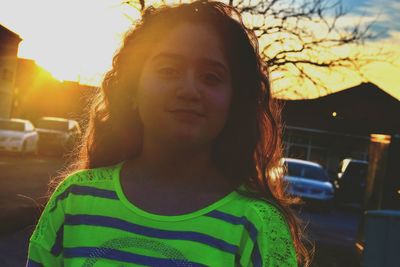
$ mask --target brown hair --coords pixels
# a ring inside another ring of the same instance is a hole
[[[282,149],[281,144],[282,126],[280,118],[281,105],[271,97],[271,93],[267,67],[258,52],[258,41],[256,35],[244,25],[240,13],[232,7],[219,2],[197,1],[189,4],[182,4],[175,6],[149,7],[143,11],[141,19],[125,37],[122,46],[113,58],[112,69],[106,74],[100,91],[93,99],[85,134],[80,144],[70,156],[74,159],[55,181],[53,185],[71,172],[81,169],[93,168],[112,165],[140,154],[142,134],[142,126],[137,116],[130,106],[137,81],[140,76],[141,69],[151,50],[152,45],[168,33],[171,28],[185,22],[206,24],[214,28],[221,37],[233,77],[233,98],[228,121],[213,145],[212,158],[214,163],[229,179],[233,179],[236,184],[245,184],[246,188],[256,197],[264,199],[274,204],[281,210],[289,224],[297,255],[299,265],[307,267],[310,263],[310,257],[302,240],[303,233],[300,222],[289,207],[295,201],[286,195],[282,178],[283,172],[276,171],[282,169]]]

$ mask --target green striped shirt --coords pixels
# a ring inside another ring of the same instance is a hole
[[[236,190],[208,206],[194,212],[173,216],[160,215],[147,212],[137,207],[127,200],[121,187],[119,176],[122,162],[116,165],[78,171],[68,176],[57,188],[51,197],[30,239],[27,266],[47,266],[51,267],[64,266],[119,266],[281,266],[297,266],[296,255],[288,226],[281,212],[271,204],[261,200],[245,196]]]

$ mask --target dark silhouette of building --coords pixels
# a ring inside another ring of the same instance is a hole
[[[361,135],[368,135],[372,133],[384,133],[389,134],[400,133],[400,121],[398,117],[400,114],[400,101],[388,94],[372,83],[361,83],[363,84],[315,99],[303,100],[290,100],[284,101],[284,119],[288,125],[323,130]]]
[[[363,160],[368,160],[369,135],[373,133],[386,134],[393,134],[400,133],[400,101],[388,94],[372,83],[362,83],[360,85],[315,99],[299,100],[283,100],[283,117],[285,124],[284,139],[286,156],[314,161],[323,165],[332,172],[336,172],[340,160],[348,157]]]
[[[19,35],[13,32],[2,25],[0,25],[0,117],[6,118],[10,117],[12,103],[12,99],[16,70],[17,60],[17,56],[19,44],[22,40]]]

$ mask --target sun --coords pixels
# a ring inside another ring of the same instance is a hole
[[[113,54],[120,46],[123,34],[132,26],[132,22],[139,17],[140,12],[118,0],[88,0],[82,1],[78,0],[60,1],[49,0],[33,1],[26,1],[23,6],[17,1],[10,0],[6,7],[7,11],[0,12],[0,22],[18,34],[23,40],[20,44],[18,57],[34,59],[39,65],[52,73],[55,78],[62,80],[78,80],[83,83],[99,84],[103,74],[110,68]]]

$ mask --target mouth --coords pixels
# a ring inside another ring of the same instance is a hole
[[[205,117],[205,114],[202,113],[196,110],[188,109],[171,109],[173,110],[169,110],[167,111],[175,114],[189,115],[201,117]]]

